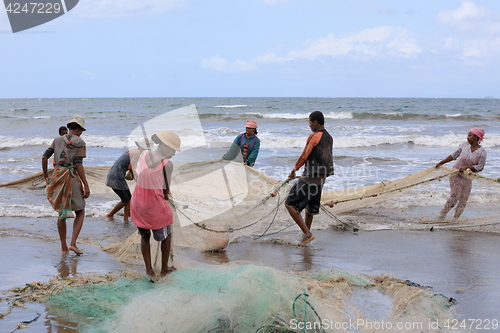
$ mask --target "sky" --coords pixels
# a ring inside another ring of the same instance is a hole
[[[349,0],[82,0],[73,9],[55,20],[22,32],[12,33],[6,11],[0,9],[0,98],[138,97],[402,97],[469,98],[500,97],[500,0],[377,0],[371,1]]]

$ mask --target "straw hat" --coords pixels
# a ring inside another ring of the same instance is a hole
[[[257,123],[256,121],[248,120],[247,119],[246,126],[248,128],[252,128],[256,129],[257,127]]]
[[[166,145],[175,150],[179,152],[181,151],[180,149],[181,141],[179,137],[174,132],[167,130],[157,133],[156,132],[156,136]]]
[[[75,123],[82,127],[83,131],[86,131],[85,126],[85,121],[83,117],[79,115],[73,115],[72,119],[69,121],[67,125],[69,126],[70,123]]]
[[[147,138],[145,138],[138,141],[135,141],[135,143],[137,146],[138,147],[147,150],[149,150],[153,148],[155,144],[153,141]]]

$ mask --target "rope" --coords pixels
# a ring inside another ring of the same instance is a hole
[[[495,222],[491,223],[479,224],[461,225],[459,224],[447,225],[436,225],[428,224],[428,226],[419,228],[407,228],[401,227],[385,228],[370,230],[364,230],[365,232],[388,231],[395,231],[393,230],[402,231],[400,230],[407,231],[420,231],[432,229],[434,230],[443,229],[443,230],[448,229],[456,229],[465,228],[480,227],[487,226],[496,225],[500,224],[500,222]],[[494,215],[496,216],[500,216],[500,215]]]
[[[265,229],[264,233],[259,236],[253,239],[255,240],[259,239],[265,235],[272,225],[275,220],[276,217],[278,212],[280,199],[280,195],[278,191],[277,193],[278,199],[278,203],[275,209],[275,211],[276,211],[274,216],[266,230]]]
[[[33,319],[19,322],[14,329],[9,332],[10,333],[12,333],[23,328],[24,328],[28,327],[23,325],[25,325],[33,322],[36,321],[40,318],[41,314],[37,312],[36,316]]]
[[[331,203],[335,205],[339,203],[347,202],[357,200],[361,200],[365,198],[373,197],[377,197],[379,195],[390,193],[419,185],[436,180],[439,180],[443,178],[459,172],[459,170],[455,170],[443,175],[438,176],[425,180],[394,189],[369,195],[357,197],[358,198],[352,198],[343,200],[339,200],[334,202],[332,199]]]
[[[496,183],[500,183],[500,178],[489,177],[487,176],[483,176],[471,171],[470,169],[466,169],[468,170],[464,171],[464,175],[468,177],[469,178],[474,178],[480,180],[484,180]]]
[[[317,312],[311,304],[307,301],[307,297],[310,296],[305,292],[301,294],[300,294],[294,299],[292,307],[293,312],[293,316],[297,319],[297,317],[295,311],[295,305],[297,300],[302,296],[304,296],[304,313],[303,324],[304,324],[302,333],[303,331],[304,333],[306,328],[305,321],[306,323],[307,310],[307,306],[308,306],[312,309],[316,316],[319,320],[319,322],[322,322],[321,318]]]
[[[288,178],[288,179],[284,181],[272,191],[252,208],[253,209],[257,208],[260,205],[264,203],[271,197],[273,197],[273,193],[275,192],[278,193],[280,189],[284,186],[285,186],[292,180],[299,177],[296,177],[292,178]]]
[[[343,225],[351,229],[356,232],[357,231],[359,230],[358,227],[356,227],[352,225],[341,220],[328,210],[322,205],[321,204],[321,209],[325,212],[332,218]]]
[[[480,227],[487,226],[496,225],[500,224],[500,222],[491,222],[493,223],[475,224],[463,225],[457,224],[449,225],[445,225],[439,226],[441,225],[433,225],[435,226],[430,225],[431,228],[436,229],[450,229],[465,228]],[[430,228],[428,227],[424,228],[414,229],[412,230],[426,230]],[[500,216],[500,215],[494,215],[498,217]]]
[[[295,223],[294,223],[290,225],[284,228],[283,228],[280,230],[279,231],[267,234],[267,236],[271,236],[279,233],[291,227],[296,226],[298,225]]]
[[[172,204],[174,208],[186,218],[193,224],[205,230],[218,233],[225,233],[232,232],[244,229],[252,226],[256,224],[266,218],[270,215],[276,210],[275,216],[273,218],[271,224],[273,223],[278,211],[279,206],[287,199],[280,200],[278,195],[278,203],[276,207],[267,214],[255,221],[241,227],[235,228],[229,228],[226,230],[214,230],[207,227],[203,224],[200,224],[194,221],[181,210],[180,207],[187,209],[189,205],[183,205],[176,203],[173,199],[169,198],[168,202]],[[265,197],[259,202],[254,205],[250,210],[252,210],[265,203],[269,198],[273,197],[274,192],[275,193],[279,194],[279,190],[290,182],[294,178],[289,178],[278,186],[274,189]]]
[[[299,294],[294,300],[292,310],[293,308],[293,314],[296,319],[297,317],[297,316],[295,312],[295,305],[298,298],[300,298],[300,296],[304,295],[305,300],[304,307],[305,305],[304,312],[305,310],[304,315],[303,328],[303,332],[305,332],[305,326],[306,314],[307,296],[310,296],[306,293],[302,293],[304,294]]]
[[[168,201],[174,205],[174,208],[185,217],[192,223],[202,229],[213,232],[220,233],[225,233],[232,232],[244,229],[252,226],[256,224],[264,219],[273,213],[274,210],[277,210],[277,208],[273,208],[270,212],[261,218],[253,222],[238,228],[229,228],[226,230],[214,230],[207,227],[203,224],[200,224],[192,220],[180,210],[178,210],[174,203],[174,202],[169,199]],[[280,202],[278,203],[277,207],[278,207],[287,199],[285,198]]]

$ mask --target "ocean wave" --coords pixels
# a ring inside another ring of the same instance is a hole
[[[249,106],[247,105],[218,105],[213,107],[217,108],[243,108]]]
[[[340,132],[335,133],[331,132],[334,142],[334,148],[354,148],[373,147],[385,145],[412,144],[419,146],[429,146],[456,147],[466,140],[466,136],[462,134],[449,134],[442,136],[435,136],[418,134],[406,135],[388,135],[383,133],[389,133],[399,132],[398,128],[387,130],[376,131],[381,135],[362,135],[371,131],[366,131],[350,130],[345,128]],[[263,131],[258,134],[261,145],[261,149],[302,149],[306,143],[307,135],[302,135],[298,134],[292,135],[287,131],[278,132],[270,131]],[[218,128],[204,132],[206,133],[208,142],[220,144],[225,143],[230,144],[236,135],[243,132],[227,128]],[[485,138],[481,145],[486,148],[500,147],[500,135],[490,135]],[[417,129],[417,131],[422,131],[422,129]]]
[[[343,136],[333,136],[334,142],[334,148],[359,148],[385,145],[406,144],[413,144],[421,146],[439,146],[456,148],[460,144],[466,140],[465,135],[456,135],[452,134],[436,137],[428,135],[416,135],[411,135],[389,136],[385,135],[377,136],[357,136],[353,137]],[[302,148],[304,147],[306,139],[305,137],[278,136],[265,133],[259,136],[261,143],[261,148],[268,149],[279,149]],[[500,147],[500,135],[490,135],[483,141],[482,146],[486,148],[496,147]]]
[[[420,135],[413,135],[389,136],[350,137],[345,136],[334,138],[334,148],[352,148],[400,144],[413,144],[421,146],[438,146],[455,148],[467,139],[465,135],[460,135],[450,134],[442,136]],[[482,142],[482,146],[486,148],[500,146],[500,135],[490,135]]]
[[[270,119],[308,119],[310,114],[311,113],[271,113],[251,112],[246,113],[246,115],[253,115],[257,116],[261,118]],[[330,112],[328,113],[324,113],[324,118],[335,119],[352,119],[353,117],[352,112]]]
[[[0,204],[0,217],[16,217],[39,218],[43,218],[52,217],[57,218],[58,214],[48,203],[44,204],[18,204],[6,203]],[[104,217],[113,207],[117,202],[116,200],[94,205],[86,203],[85,216],[88,217]]]
[[[0,136],[0,149],[31,146],[50,146],[54,138],[39,137],[23,138],[19,138],[7,136]],[[94,147],[117,148],[123,148],[127,146],[127,136],[116,136],[94,135],[84,135],[83,138],[87,145],[87,147]]]
[[[370,119],[393,120],[427,120],[431,121],[436,120],[444,120],[450,118],[457,120],[483,120],[482,116],[474,114],[470,115],[464,115],[459,113],[455,114],[435,114],[417,113],[395,112],[353,112],[353,119],[364,119],[368,120]]]
[[[204,133],[205,135],[214,136],[229,135],[234,136],[243,133],[243,129],[237,129],[225,127],[220,127],[222,128],[218,128],[207,130],[205,130]]]
[[[349,120],[347,119],[364,120],[413,120],[430,121],[443,120],[474,121],[484,121],[492,118],[496,120],[500,119],[500,115],[495,114],[487,117],[475,114],[464,114],[460,113],[448,114],[436,114],[396,112],[366,112],[347,111],[343,112],[324,112],[325,119]],[[274,112],[255,112],[251,111],[240,113],[231,113],[227,112],[221,113],[200,113],[199,116],[202,119],[214,119],[223,121],[226,120],[245,119],[251,117],[258,119],[272,119],[290,121],[308,119],[310,113]]]
[[[31,138],[20,138],[1,136],[0,134],[0,148],[10,148],[28,146],[33,146],[42,145],[49,146],[52,142],[54,138],[33,137]]]
[[[120,149],[128,147],[128,136],[122,135],[111,136],[101,135],[84,135],[82,137],[86,143],[87,148],[115,148]],[[41,137],[23,138],[9,137],[0,135],[0,150],[12,148],[35,146],[44,146],[48,148],[51,144],[54,138],[45,138]],[[204,143],[204,136],[195,134],[189,135],[180,133],[183,147],[187,148],[198,147]],[[243,131],[235,131],[235,133],[239,133]],[[131,148],[135,148],[135,144],[134,146]]]
[[[405,135],[401,133],[408,129],[393,126],[379,127],[365,127],[359,128],[347,126],[340,126],[335,132],[330,131],[334,139],[334,148],[354,148],[400,144],[413,144],[421,146],[435,146],[456,147],[467,139],[465,134],[449,134],[441,136],[437,136],[418,134]],[[258,134],[261,141],[261,148],[272,149],[286,149],[303,148],[310,132],[297,132],[285,130],[278,131],[263,131]],[[237,134],[243,133],[243,129],[234,129],[226,127],[204,130],[203,134],[189,133],[180,133],[184,147],[189,148],[202,146],[206,142],[223,143],[232,142]],[[109,136],[105,135],[84,135],[83,137],[88,147],[97,148],[128,148],[128,136],[122,135]],[[19,138],[0,135],[0,150],[22,147],[35,146],[50,146],[54,138],[35,137],[29,138]],[[500,135],[487,135],[482,143],[485,148],[500,147]],[[424,128],[416,127],[413,132],[423,132]],[[399,133],[404,135],[397,135]]]

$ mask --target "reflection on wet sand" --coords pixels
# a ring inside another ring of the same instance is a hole
[[[225,251],[221,251],[209,252],[204,252],[203,255],[203,259],[207,261],[208,262],[216,264],[225,264],[229,263],[229,259]]]
[[[61,255],[61,259],[59,263],[56,267],[59,273],[59,276],[63,278],[71,276],[75,276],[78,274],[77,271],[77,265],[79,258],[79,256],[70,256],[69,253],[62,253]]]
[[[47,312],[46,319],[43,323],[44,327],[46,328],[46,332],[51,333],[59,333],[78,332],[78,324],[74,322],[67,320],[68,314],[58,313],[56,315],[56,311],[48,307],[44,310]]]
[[[311,270],[313,266],[314,250],[309,247],[300,247],[298,252],[297,250],[297,261],[296,266],[297,270],[302,271],[306,271]]]
[[[315,231],[316,239],[310,246],[300,247],[285,243],[277,243],[270,239],[263,238],[257,241],[250,239],[240,239],[232,243],[222,252],[200,253],[188,248],[179,248],[175,258],[183,269],[182,264],[197,265],[241,265],[250,264],[268,266],[285,271],[316,271],[337,269],[374,276],[384,274],[426,285],[432,286],[435,292],[457,299],[457,318],[467,318],[494,319],[500,307],[500,291],[497,287],[500,283],[500,257],[496,254],[500,252],[499,235],[467,232],[419,232],[397,231],[363,232],[357,235],[331,230]],[[116,272],[126,269],[127,265],[120,264],[99,249],[88,246],[85,255],[79,257],[74,255],[60,255],[56,244],[44,244],[38,240],[28,240],[24,238],[8,237],[2,239],[2,249],[6,255],[0,258],[0,267],[17,267],[16,278],[18,284],[49,278],[58,274],[63,279],[87,273],[101,273]],[[29,327],[36,331],[59,332],[74,332],[79,330],[77,324],[71,322],[72,315],[58,309],[32,304],[27,307],[32,310],[39,306],[43,316]],[[14,285],[12,271],[3,271],[5,279],[0,281],[10,288]],[[37,246],[37,255],[24,251],[11,251],[15,246],[24,248]],[[13,328],[19,320],[15,317],[8,317],[1,322]],[[132,269],[142,271],[142,266],[127,266]],[[31,262],[31,266],[19,265],[23,262]],[[19,319],[26,320],[26,313]]]

